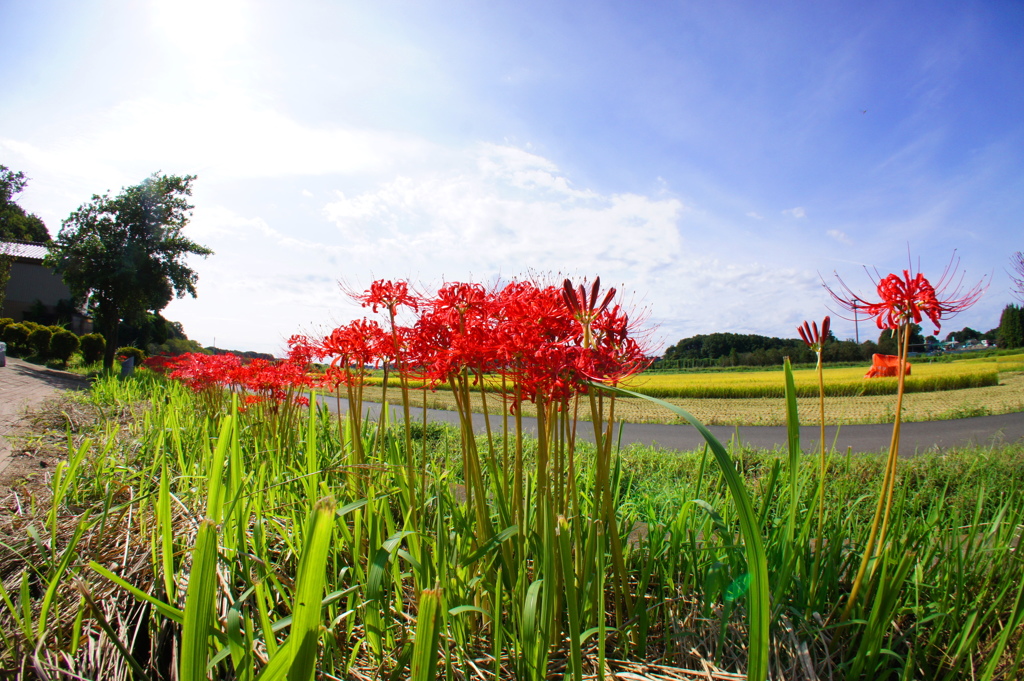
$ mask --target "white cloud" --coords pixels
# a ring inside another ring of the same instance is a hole
[[[852,245],[853,241],[850,239],[846,233],[840,230],[836,229],[832,229],[827,231],[827,235],[839,242],[846,245]]]
[[[757,220],[763,220],[764,216],[754,211],[746,212],[746,216]]]
[[[806,217],[806,210],[802,207],[798,206],[793,208],[784,210],[781,212],[785,215],[798,219]]]
[[[244,99],[228,96],[172,103],[156,99],[139,99],[119,104],[96,118],[86,129],[69,130],[68,136],[36,143],[0,138],[0,145],[17,153],[32,164],[100,178],[100,184],[115,186],[138,181],[136,175],[152,173],[155,158],[165,172],[199,172],[207,179],[275,177],[288,175],[371,174],[393,172],[396,162],[413,163],[441,151],[419,138],[380,131],[342,127],[320,128],[305,126],[274,110],[250,106]]]
[[[484,277],[503,272],[511,275],[524,266],[538,269],[624,272],[639,266],[654,267],[672,262],[680,254],[681,242],[677,225],[686,208],[675,198],[654,199],[634,194],[603,195],[573,187],[549,160],[514,148],[495,145],[481,145],[468,153],[460,167],[419,178],[398,177],[374,190],[350,196],[341,192],[325,208],[325,214],[336,224],[345,241],[367,258],[409,260],[419,271],[434,270],[441,276],[440,265]]]

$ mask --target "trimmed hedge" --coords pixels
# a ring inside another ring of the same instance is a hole
[[[146,356],[144,351],[136,347],[130,346],[124,346],[117,349],[116,356],[123,358],[131,357],[134,358],[134,366],[141,366]]]
[[[53,358],[60,360],[65,368],[73,354],[79,349],[80,345],[79,337],[71,332],[63,329],[54,333],[50,341],[50,352]]]
[[[7,343],[9,351],[19,353],[28,349],[28,339],[31,332],[26,325],[18,323],[7,324],[3,331],[3,340]]]
[[[83,358],[84,363],[91,364],[100,361],[103,357],[106,345],[106,341],[102,335],[95,333],[91,333],[80,336],[80,348]]]
[[[28,337],[28,343],[34,350],[36,355],[42,359],[48,358],[50,350],[50,345],[53,334],[51,330],[47,327],[40,327],[31,331]]]

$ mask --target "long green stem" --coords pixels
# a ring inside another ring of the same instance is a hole
[[[849,618],[860,590],[869,565],[879,553],[886,533],[894,485],[899,446],[902,402],[905,384],[906,358],[909,336],[909,329],[905,323],[899,330],[898,341],[899,348],[897,405],[892,436],[881,489],[868,540],[865,546],[860,565],[852,586],[851,592],[840,618],[844,622]]]

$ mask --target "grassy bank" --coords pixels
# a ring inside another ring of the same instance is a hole
[[[500,439],[438,426],[418,430],[339,421],[325,411],[238,412],[228,395],[198,397],[177,384],[142,372],[132,381],[100,380],[84,403],[55,410],[41,442],[67,436],[67,463],[54,470],[47,497],[8,499],[0,568],[2,589],[0,669],[6,674],[69,674],[84,678],[163,677],[173,666],[179,678],[477,678],[585,678],[626,670],[640,678],[685,678],[680,669],[696,669],[721,680],[746,671],[751,647],[752,560],[739,529],[744,519],[723,469],[708,451],[668,452],[636,447],[613,456],[608,481],[614,506],[614,525],[589,520],[601,480],[601,454],[582,442]],[[900,519],[870,577],[864,600],[844,623],[839,618],[865,537],[882,462],[877,458],[833,456],[827,461],[826,514],[818,520],[816,464],[784,452],[734,450],[728,454],[748,490],[764,553],[772,611],[763,645],[774,678],[1019,678],[1024,601],[1018,543],[1024,519],[1024,450],[1014,447],[928,454],[901,466],[893,515]],[[524,471],[520,506],[510,506],[519,467]],[[561,476],[544,479],[545,461],[562,461]],[[553,517],[532,496],[545,488],[552,503]],[[481,470],[465,452],[479,450]]]

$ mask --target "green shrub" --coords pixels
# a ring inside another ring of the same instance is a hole
[[[144,351],[136,347],[128,346],[117,348],[116,355],[120,358],[125,359],[129,357],[133,357],[135,366],[141,366],[144,359],[145,359],[146,355]]]
[[[0,318],[0,337],[2,337],[3,330],[9,325],[15,323],[12,318]]]
[[[65,367],[73,354],[79,349],[80,345],[79,337],[71,332],[63,329],[54,333],[50,341],[50,353],[53,358],[60,360]]]
[[[84,364],[91,364],[99,361],[103,358],[106,342],[102,335],[95,333],[91,333],[80,336],[80,347],[83,358]]]
[[[9,350],[13,353],[20,353],[27,350],[28,342],[30,331],[24,324],[16,323],[12,323],[5,327],[3,333],[3,340],[7,343]]]
[[[53,334],[48,327],[38,327],[29,333],[28,340],[29,345],[34,349],[36,355],[45,360],[49,355],[51,338]]]

